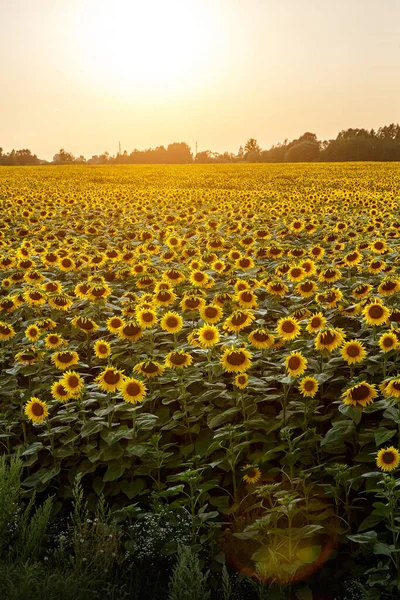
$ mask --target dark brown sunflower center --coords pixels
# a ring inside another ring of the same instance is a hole
[[[393,452],[391,451],[387,451],[383,453],[382,457],[382,461],[386,464],[392,464],[395,460],[395,456]]]
[[[171,363],[178,366],[186,363],[187,357],[184,355],[177,353],[173,353],[170,358]]]
[[[239,326],[244,324],[247,320],[247,315],[243,314],[233,315],[231,322],[234,326]]]
[[[301,290],[304,292],[308,292],[313,290],[313,283],[311,282],[306,282],[301,285]]]
[[[57,357],[59,362],[63,363],[67,363],[71,362],[74,358],[74,356],[72,353],[68,352],[64,352],[62,353],[58,353],[58,355]]]
[[[207,318],[214,318],[218,315],[218,311],[216,308],[212,307],[207,307],[205,310],[205,314]]]
[[[245,268],[249,266],[251,264],[249,259],[245,258],[242,258],[239,262],[241,267],[245,267]]]
[[[84,318],[78,318],[78,319],[76,322],[77,327],[85,331],[89,331],[93,329],[94,329],[94,324],[92,321],[83,319]]]
[[[400,391],[400,381],[395,381],[391,382],[391,385],[392,389],[397,390],[395,391]]]
[[[32,413],[37,417],[39,417],[43,415],[44,413],[44,409],[42,405],[38,403],[33,403],[31,407]]]
[[[178,321],[176,317],[168,317],[166,321],[166,325],[171,328],[176,328],[174,327],[178,326]]]
[[[370,393],[370,389],[366,385],[362,384],[354,388],[351,392],[351,396],[354,401],[361,401],[365,400],[369,397]]]
[[[290,357],[290,358],[288,362],[288,366],[290,370],[296,370],[300,367],[301,363],[300,357],[294,356]]]
[[[190,298],[185,301],[188,308],[194,309],[198,307],[200,303],[200,300],[196,298]]]
[[[382,266],[382,262],[380,261],[374,261],[371,263],[371,267],[374,269],[378,269]]]
[[[9,335],[11,333],[11,329],[8,326],[0,325],[0,334],[5,335]]]
[[[313,381],[309,380],[304,383],[304,389],[309,392],[313,390],[315,386],[315,383]]]
[[[153,313],[149,312],[144,312],[142,315],[143,322],[144,321],[148,323],[150,323],[154,320],[154,316]]]
[[[376,242],[374,245],[375,249],[381,250],[382,248],[383,250],[384,244],[381,242]]]
[[[383,345],[385,348],[389,348],[393,346],[395,343],[395,341],[390,337],[384,337],[382,341]]]
[[[195,273],[194,276],[194,280],[198,282],[202,282],[205,278],[205,275],[202,273]]]
[[[70,259],[64,258],[61,262],[62,265],[67,268],[71,266],[72,265],[72,261]]]
[[[73,375],[72,375],[68,377],[68,384],[71,388],[75,388],[79,387],[79,380],[77,376]]]
[[[379,319],[383,316],[384,312],[382,306],[378,305],[374,305],[370,307],[369,306],[368,312],[369,316],[373,319]]]
[[[132,324],[128,324],[122,330],[125,335],[130,336],[134,336],[140,333],[141,329],[137,326]]]
[[[282,324],[282,330],[286,333],[293,333],[295,330],[295,325],[293,322],[289,321],[284,321]]]
[[[208,341],[213,341],[211,340],[215,339],[215,332],[212,330],[207,330],[203,332],[203,335],[204,339]]]
[[[397,283],[392,281],[388,281],[382,284],[382,289],[385,291],[391,291],[396,288],[397,284]]]
[[[3,300],[1,303],[1,305],[4,310],[8,310],[12,308],[14,305],[14,303],[10,300]]]
[[[38,292],[31,292],[29,295],[31,299],[35,301],[36,300],[40,300],[44,297]]]
[[[158,372],[158,367],[155,363],[151,362],[142,366],[142,371],[149,374]]]
[[[322,345],[326,345],[327,346],[336,341],[336,335],[333,333],[329,331],[322,333],[321,338],[320,336],[320,341]]]
[[[104,373],[103,378],[104,382],[110,385],[116,385],[121,379],[121,374],[113,370],[108,370]]]
[[[283,285],[279,283],[276,283],[271,286],[272,291],[276,292],[280,292],[284,289]]]
[[[359,346],[355,345],[349,345],[346,349],[346,351],[349,357],[354,358],[360,355],[360,350]]]
[[[158,299],[159,300],[163,302],[167,301],[171,299],[171,295],[170,293],[166,291],[162,291],[161,293],[160,291],[157,297]]]
[[[101,344],[99,345],[98,345],[97,349],[100,354],[106,354],[108,351],[108,349],[106,345],[105,344]]]
[[[294,278],[296,278],[302,275],[302,269],[296,268],[295,268],[291,270],[291,276]]]
[[[58,306],[64,306],[66,305],[68,301],[64,298],[60,297],[58,297],[54,299],[54,303]]]
[[[91,292],[94,297],[101,297],[106,294],[107,291],[106,288],[102,287],[97,287],[93,288],[92,292]]]
[[[251,302],[253,299],[253,297],[251,293],[249,292],[243,292],[241,296],[242,301],[245,302]]]
[[[324,274],[324,277],[327,278],[331,278],[335,277],[336,273],[336,271],[332,269],[327,269]]]
[[[68,395],[68,391],[66,390],[62,384],[58,384],[56,390],[57,394],[61,396],[66,396]]]
[[[246,362],[246,357],[244,353],[240,351],[233,351],[235,352],[231,352],[227,357],[227,360],[228,364],[235,366],[239,366]]]
[[[136,383],[135,382],[131,382],[127,385],[126,390],[127,394],[133,397],[138,396],[136,395],[140,394],[141,390],[140,386]]]
[[[118,328],[122,326],[122,321],[119,319],[112,319],[110,322],[111,327],[116,328]]]
[[[269,339],[269,335],[267,333],[261,332],[254,332],[253,337],[254,340],[258,342],[263,342],[268,340]]]

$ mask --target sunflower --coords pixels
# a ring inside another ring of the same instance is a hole
[[[378,287],[378,293],[383,296],[390,296],[400,291],[400,282],[398,279],[387,277],[382,282]]]
[[[399,466],[400,462],[400,454],[399,450],[392,446],[391,447],[383,448],[378,451],[376,459],[376,465],[384,471],[391,471],[395,469]]]
[[[227,348],[221,358],[220,362],[222,366],[226,372],[242,373],[248,370],[251,366],[251,360],[252,356],[250,352],[244,348],[236,348],[233,346],[229,347],[231,348]]]
[[[339,280],[343,277],[339,269],[331,267],[329,267],[321,271],[318,277],[320,282],[326,282],[331,283]]]
[[[45,419],[49,413],[48,408],[46,402],[43,401],[36,397],[32,397],[25,405],[24,412],[31,422],[39,424],[42,424]]]
[[[319,388],[319,384],[316,378],[311,376],[306,376],[301,379],[299,387],[300,394],[304,397],[309,397],[313,398],[317,393]]]
[[[163,316],[160,322],[160,325],[163,330],[169,333],[176,333],[180,331],[183,327],[183,318],[179,314],[175,312],[169,311]]]
[[[197,296],[193,296],[189,295],[184,297],[181,302],[181,307],[182,311],[191,311],[191,312],[195,311],[199,309],[203,306],[205,305],[205,300],[202,298]]]
[[[136,319],[141,328],[144,329],[150,328],[157,323],[158,319],[157,320],[157,315],[155,311],[149,308],[138,308],[135,312]]]
[[[298,284],[295,288],[295,292],[304,298],[308,298],[313,296],[317,290],[317,285],[314,281],[310,280],[306,280]]]
[[[383,240],[377,240],[372,243],[370,247],[372,251],[373,252],[377,254],[383,254],[388,250],[386,242]]]
[[[96,340],[93,346],[94,352],[96,357],[100,359],[106,358],[110,356],[111,352],[111,347],[109,343],[105,340],[101,339],[97,340]]]
[[[269,348],[273,347],[274,343],[274,338],[267,330],[263,329],[256,329],[251,332],[248,336],[248,340],[251,345],[258,349]]]
[[[291,317],[284,317],[279,320],[276,328],[277,334],[281,336],[285,340],[292,340],[299,336],[301,331],[299,324],[297,320]]]
[[[46,348],[51,349],[55,349],[67,343],[62,337],[61,335],[56,333],[51,333],[53,334],[48,334],[44,339],[45,344]]]
[[[109,333],[114,333],[118,334],[119,329],[125,325],[125,321],[119,317],[117,316],[113,316],[108,319],[106,325],[107,329],[111,332]]]
[[[159,292],[155,293],[154,298],[154,302],[155,306],[168,306],[174,303],[177,297],[175,293],[173,291],[169,290],[160,290]]]
[[[223,328],[229,332],[238,332],[247,327],[253,321],[255,317],[250,313],[246,311],[242,310],[236,310],[224,321]]]
[[[245,389],[248,385],[248,376],[246,373],[242,373],[237,375],[236,374],[234,382],[235,386],[239,388],[240,389]]]
[[[388,352],[392,350],[393,349],[398,348],[399,344],[399,342],[397,336],[392,332],[384,332],[380,337],[379,342],[378,342],[380,347],[383,352]]]
[[[74,270],[76,266],[74,261],[70,258],[70,257],[66,256],[58,259],[58,265],[60,269],[64,272],[69,272]]]
[[[60,381],[59,381],[52,383],[51,389],[51,393],[54,399],[58,400],[62,402],[65,402],[71,398],[71,394],[69,392]]]
[[[314,343],[316,350],[322,351],[326,350],[330,352],[334,351],[343,344],[345,337],[343,330],[339,328],[333,329],[325,329],[318,332]]]
[[[385,393],[386,397],[393,397],[399,399],[400,399],[400,379],[398,378],[394,378],[386,382],[386,386]]]
[[[207,304],[209,305],[204,304],[204,305],[200,307],[199,312],[200,317],[208,324],[214,324],[218,322],[222,319],[223,315],[223,311],[221,307],[215,304]]]
[[[359,363],[363,361],[367,354],[365,348],[361,342],[355,341],[349,341],[344,343],[341,349],[341,353],[343,360],[347,361],[348,365]]]
[[[112,367],[107,367],[101,371],[101,372],[94,380],[101,389],[107,392],[114,392],[121,387],[123,380],[123,372]]]
[[[295,283],[300,282],[304,279],[307,275],[306,271],[300,266],[294,266],[289,269],[289,270],[286,275],[287,275],[288,280]]]
[[[363,316],[367,324],[373,326],[378,326],[384,324],[386,324],[389,319],[390,315],[390,310],[384,305],[380,303],[375,301],[365,307],[362,311]]]
[[[36,342],[40,337],[41,333],[39,328],[35,325],[29,325],[25,330],[25,337],[32,342]]]
[[[82,282],[82,283],[77,284],[74,289],[75,296],[80,299],[84,300],[89,298],[90,290],[91,290],[91,286],[90,284],[86,282]]]
[[[280,281],[276,281],[267,282],[266,289],[267,293],[274,296],[283,297],[287,292],[288,294],[289,289],[287,285]]]
[[[82,378],[79,374],[74,371],[66,371],[60,380],[61,383],[71,396],[72,397],[78,397],[84,388],[84,383]]]
[[[193,285],[197,287],[205,287],[209,281],[209,277],[206,273],[199,270],[194,270],[190,275],[190,280]]]
[[[170,368],[174,369],[187,367],[192,364],[192,357],[187,353],[182,350],[177,351],[173,351],[167,354],[165,358],[165,365]]]
[[[117,334],[119,338],[125,340],[136,341],[143,336],[143,332],[142,328],[133,321],[128,321],[118,330]]]
[[[360,263],[362,259],[362,255],[359,251],[355,250],[354,251],[344,256],[344,261],[347,266],[351,266],[356,265]]]
[[[26,290],[23,294],[24,300],[31,306],[42,306],[46,303],[46,299],[44,295],[39,291],[35,289],[29,289],[31,290]]]
[[[206,324],[197,330],[197,334],[199,342],[202,348],[209,348],[213,346],[219,342],[219,332],[217,327],[213,325]]]
[[[72,299],[65,295],[55,295],[57,296],[53,296],[48,299],[48,303],[50,307],[55,309],[64,311],[66,312],[71,308],[72,304]]]
[[[240,291],[236,294],[235,299],[238,303],[241,308],[245,308],[254,309],[257,307],[257,297],[254,292],[248,289]]]
[[[74,365],[79,363],[79,354],[75,351],[70,351],[66,350],[57,352],[52,355],[51,360],[56,367],[61,370],[64,370]]]
[[[125,378],[122,383],[120,387],[120,391],[124,400],[127,402],[134,404],[141,402],[146,395],[147,389],[145,385],[140,381],[135,378]]]
[[[370,384],[364,381],[363,381],[349,388],[342,393],[342,400],[344,404],[354,406],[359,406],[363,407],[373,402],[373,401],[378,395],[374,384]]]
[[[99,326],[95,323],[92,319],[81,316],[76,316],[78,317],[73,318],[71,322],[72,326],[76,328],[81,330],[85,333],[89,335],[91,333],[97,330]]]
[[[7,341],[13,338],[16,334],[16,333],[14,329],[11,325],[4,322],[0,322],[0,341]]]
[[[289,375],[295,377],[303,374],[307,367],[308,362],[306,358],[299,352],[293,352],[288,356],[286,357],[285,361],[285,365]]]
[[[16,361],[20,364],[26,365],[30,365],[34,364],[42,357],[43,353],[38,353],[37,349],[33,346],[25,349],[18,352],[15,356]]]
[[[243,480],[248,484],[254,484],[258,482],[261,478],[261,471],[258,467],[254,467],[250,464],[246,464],[243,470],[247,471],[246,472],[243,477]]]
[[[150,378],[160,376],[164,373],[165,367],[161,364],[155,361],[149,359],[135,365],[132,372],[140,374],[146,378]]]

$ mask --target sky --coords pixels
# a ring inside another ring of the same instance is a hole
[[[400,120],[400,0],[140,0],[0,0],[0,145],[5,150],[29,148],[41,158],[51,159],[60,148],[88,158],[106,151],[115,155],[120,141],[123,150],[141,149],[185,141],[194,149],[197,140],[198,150],[235,151],[253,136],[264,149],[286,138],[294,139],[306,131],[315,132],[319,139],[329,139],[348,127],[374,128]]]

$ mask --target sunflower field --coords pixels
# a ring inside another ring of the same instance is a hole
[[[105,586],[123,577],[130,594],[95,597],[185,599],[185,570],[198,576],[187,579],[191,598],[398,598],[400,591],[400,482],[396,470],[400,463],[400,172],[398,164],[346,164],[99,167],[95,166],[4,168],[0,171],[0,409],[0,500],[10,507],[0,517],[0,558],[19,548],[17,556],[59,569],[59,555],[68,556],[68,572],[97,579],[107,573]],[[125,575],[143,565],[164,574],[152,589],[143,574],[129,587]],[[346,596],[343,581],[353,588],[353,596]],[[8,501],[12,489],[18,491],[15,502]]]

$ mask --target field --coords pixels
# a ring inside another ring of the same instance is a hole
[[[68,569],[78,577],[99,579],[107,565],[109,580],[132,564],[163,569],[168,580],[178,552],[181,567],[185,559],[182,545],[195,550],[200,586],[223,598],[334,598],[325,590],[328,577],[332,591],[347,581],[357,580],[363,598],[397,597],[400,578],[400,494],[395,472],[399,464],[400,238],[400,171],[398,163],[343,164],[1,168],[0,173],[0,434],[4,513],[0,518],[0,553],[13,546],[33,548],[29,557],[19,550],[19,557],[55,565],[61,553],[69,557]],[[137,583],[139,597],[167,597],[146,595]]]

